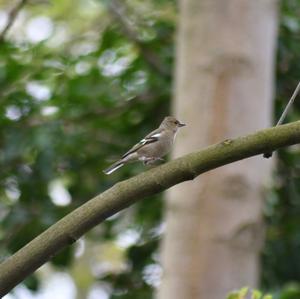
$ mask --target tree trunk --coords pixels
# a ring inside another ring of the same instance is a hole
[[[273,0],[181,0],[178,38],[174,114],[188,126],[179,133],[174,153],[176,157],[213,143],[254,131],[269,126],[271,122],[275,43],[277,30],[277,2]],[[260,156],[226,166],[201,176],[192,182],[188,182],[172,188],[167,194],[166,231],[162,246],[162,262],[164,270],[161,287],[158,293],[159,299],[223,299],[229,291],[245,286],[256,287],[259,279],[259,255],[263,239],[262,207],[263,201],[263,187],[270,174],[270,162]]]

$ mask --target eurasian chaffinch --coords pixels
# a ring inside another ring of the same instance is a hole
[[[120,160],[117,161],[107,168],[103,172],[108,175],[110,174],[127,163],[137,161],[141,161],[145,164],[151,164],[158,160],[163,160],[162,157],[166,155],[170,151],[174,141],[177,132],[179,128],[185,126],[185,125],[172,116],[169,116],[164,118],[164,119],[158,128],[150,133],[123,155]]]

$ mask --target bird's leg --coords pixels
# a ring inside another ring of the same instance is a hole
[[[150,165],[154,163],[154,159],[152,158],[147,158],[143,161],[144,165]]]
[[[146,165],[150,165],[155,164],[156,161],[163,161],[165,160],[159,157],[148,157],[150,158],[145,158],[144,162],[143,160],[145,166]]]

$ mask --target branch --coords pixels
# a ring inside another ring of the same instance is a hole
[[[0,298],[14,287],[65,247],[73,243],[89,230],[109,217],[133,204],[137,201],[165,190],[181,182],[193,179],[203,173],[221,166],[283,147],[300,143],[300,121],[263,130],[247,136],[231,140],[227,140],[197,152],[189,154],[144,172],[127,180],[118,183],[103,193],[93,198],[63,218],[37,237],[6,260],[0,266]]]
[[[108,6],[109,10],[117,23],[120,25],[120,29],[124,32],[122,33],[139,48],[141,54],[145,60],[153,69],[157,71],[164,76],[170,77],[170,72],[164,67],[159,58],[157,54],[150,49],[147,45],[140,40],[136,31],[131,25],[124,12],[126,8],[123,2],[122,3],[118,0],[110,0]]]
[[[0,43],[3,42],[7,33],[14,23],[14,22],[18,15],[21,10],[25,4],[26,4],[27,0],[19,0],[19,2],[13,7],[9,13],[8,18],[7,24],[6,25],[0,33]]]

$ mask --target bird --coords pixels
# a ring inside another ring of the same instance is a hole
[[[103,171],[107,175],[112,173],[126,164],[132,162],[138,161],[142,161],[146,165],[152,164],[159,160],[163,161],[162,157],[166,155],[170,151],[179,128],[186,126],[186,124],[182,123],[172,116],[166,116],[163,120],[159,127],[147,135],[136,144],[122,156],[120,160],[117,161]]]

